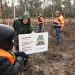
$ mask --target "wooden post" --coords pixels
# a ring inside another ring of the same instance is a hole
[[[36,75],[35,72],[35,54],[32,54],[32,75]]]
[[[24,75],[24,61],[22,65],[21,64],[21,68],[19,74],[20,75]]]
[[[13,10],[13,17],[15,20],[15,7],[14,0],[12,0],[12,4]]]

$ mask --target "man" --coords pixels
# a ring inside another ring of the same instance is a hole
[[[61,31],[63,30],[64,26],[64,19],[60,12],[61,11],[56,11],[55,13],[56,19],[55,17],[53,25],[56,31],[56,43],[59,44]]]
[[[14,41],[14,45],[15,45],[17,51],[19,51],[19,46],[18,35],[21,34],[28,34],[32,33],[33,29],[33,27],[31,23],[30,15],[28,11],[26,11],[21,18],[15,20],[13,24],[13,27],[15,31]],[[25,68],[28,63],[28,55],[26,55],[26,60],[24,62]]]
[[[25,57],[26,56],[25,53],[22,52],[14,53],[12,49],[13,48],[13,44],[12,41],[14,37],[14,28],[10,26],[6,25],[0,24],[0,75],[18,75],[21,68],[22,63],[23,65],[23,60]]]
[[[43,26],[44,21],[42,16],[40,15],[42,14],[39,14],[38,19],[39,28],[38,32],[42,32]]]
[[[14,44],[16,48],[17,51],[19,51],[19,49],[18,36],[20,34],[28,34],[32,33],[33,29],[33,26],[31,24],[30,15],[28,11],[26,11],[21,18],[17,19],[14,21],[13,26],[15,31]]]

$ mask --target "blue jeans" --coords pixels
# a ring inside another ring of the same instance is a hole
[[[56,33],[56,43],[59,44],[60,39],[60,35],[61,31],[59,26],[57,27],[55,27]]]

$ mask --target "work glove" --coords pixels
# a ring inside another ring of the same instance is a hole
[[[17,57],[22,57],[23,59],[28,57],[27,56],[24,52],[16,52],[15,55]]]

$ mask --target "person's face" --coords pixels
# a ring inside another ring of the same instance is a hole
[[[30,19],[27,18],[23,19],[23,24],[28,24],[29,20]]]
[[[55,11],[55,16],[58,17],[60,16],[60,14],[56,12]]]

